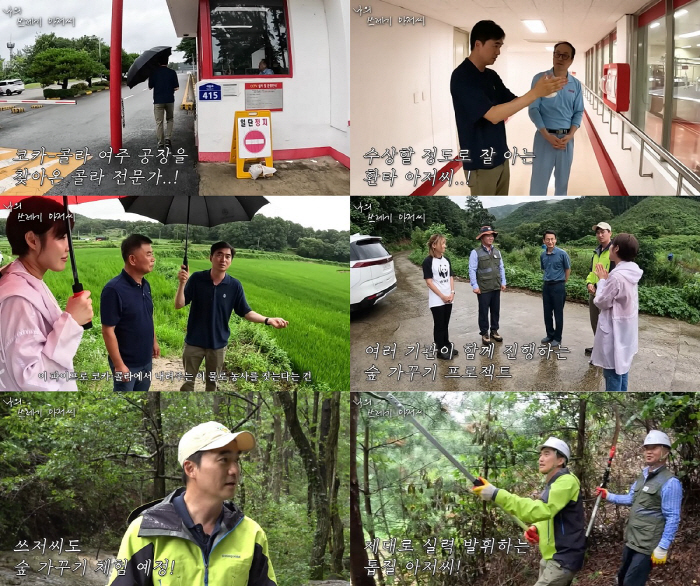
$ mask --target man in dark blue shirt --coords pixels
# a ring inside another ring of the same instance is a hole
[[[227,242],[218,242],[212,245],[210,252],[211,269],[197,272],[190,277],[187,268],[183,265],[178,275],[179,284],[175,299],[175,308],[180,309],[191,303],[183,355],[183,364],[187,378],[180,391],[193,391],[195,378],[204,359],[205,366],[206,391],[215,391],[217,387],[216,379],[223,368],[227,344],[230,333],[229,324],[231,314],[234,310],[237,315],[253,323],[263,323],[279,329],[287,327],[288,322],[280,317],[265,317],[255,312],[248,306],[242,285],[238,280],[226,274],[236,250]]]
[[[176,72],[167,67],[168,61],[167,55],[163,55],[160,66],[149,77],[148,87],[153,89],[154,111],[156,126],[156,131],[159,149],[168,148],[172,147],[172,136],[174,120],[174,92],[179,89],[179,84]],[[163,124],[164,116],[166,121],[166,128],[164,133]]]
[[[102,290],[100,306],[103,338],[109,355],[108,361],[114,377],[114,391],[148,391],[151,380],[152,358],[160,356],[160,350],[155,334],[153,316],[153,302],[149,283],[145,280],[145,275],[152,272],[155,262],[150,238],[135,233],[122,241],[121,250],[125,265],[120,275],[110,280]]]
[[[551,347],[559,347],[562,341],[563,323],[563,312],[566,296],[565,285],[569,278],[571,270],[571,262],[567,253],[556,246],[556,235],[554,231],[548,230],[544,232],[543,240],[545,247],[541,254],[541,268],[544,272],[543,279],[543,307],[546,332],[546,337],[541,340],[542,344],[551,343]]]
[[[504,42],[505,34],[502,28],[493,21],[481,21],[475,24],[470,34],[470,55],[452,73],[450,86],[459,138],[462,162],[472,195],[508,195],[509,181],[509,164],[504,155],[510,150],[506,141],[504,120],[532,103],[538,98],[546,96],[561,89],[566,83],[566,78],[541,78],[528,93],[518,97],[507,89],[496,72],[486,67],[495,63]]]

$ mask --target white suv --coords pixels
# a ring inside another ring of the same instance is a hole
[[[21,94],[25,88],[24,84],[21,79],[10,79],[8,80],[0,80],[0,94],[4,94],[8,96],[12,95],[14,93]]]
[[[395,275],[393,258],[383,246],[381,237],[355,234],[350,237],[351,311],[369,307],[373,305],[397,288],[397,280]]]

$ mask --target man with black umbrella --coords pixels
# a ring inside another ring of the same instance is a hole
[[[179,89],[179,83],[176,72],[168,67],[168,54],[164,53],[159,56],[160,62],[160,66],[149,76],[148,87],[153,89],[154,108],[154,112],[156,124],[156,131],[159,149],[168,148],[172,147],[172,136],[174,120],[174,92]],[[165,133],[163,127],[165,117],[166,126]]]
[[[266,317],[255,312],[248,306],[241,282],[226,273],[235,254],[235,249],[227,242],[217,242],[211,246],[210,253],[211,270],[197,271],[190,279],[187,266],[183,265],[178,275],[179,284],[175,299],[175,309],[181,309],[191,303],[183,355],[183,364],[187,378],[180,391],[193,391],[195,379],[202,361],[205,361],[206,391],[215,391],[217,387],[216,379],[223,369],[226,349],[230,333],[229,324],[231,314],[234,310],[237,315],[253,323],[263,323],[279,329],[286,328],[289,322],[280,317]]]

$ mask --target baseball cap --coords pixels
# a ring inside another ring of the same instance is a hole
[[[594,231],[599,228],[607,230],[612,231],[611,227],[608,223],[604,222],[599,223],[592,226],[592,230]]]
[[[185,433],[180,440],[178,448],[178,461],[182,467],[185,460],[197,451],[204,451],[216,449],[227,445],[236,439],[238,449],[242,452],[252,450],[256,444],[254,436],[249,432],[245,431],[233,433],[225,426],[215,421],[211,421],[196,426]]]

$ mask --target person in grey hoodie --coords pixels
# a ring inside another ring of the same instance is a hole
[[[638,283],[644,272],[634,261],[639,251],[639,243],[633,235],[621,232],[611,241],[609,252],[610,261],[615,262],[615,268],[609,273],[599,262],[594,268],[594,272],[599,278],[594,303],[601,310],[595,334],[591,363],[602,368],[606,384],[606,391],[628,391],[628,375],[634,355],[638,352]]]
[[[89,290],[70,297],[64,312],[43,280],[44,274],[49,270],[58,272],[64,270],[68,256],[68,239],[63,207],[59,202],[38,196],[21,200],[9,214],[6,225],[6,233],[12,252],[19,257],[3,269],[0,275],[0,391],[77,391],[77,384],[70,374],[74,371],[73,360],[81,340],[83,331],[82,325],[92,320],[93,313]]]

